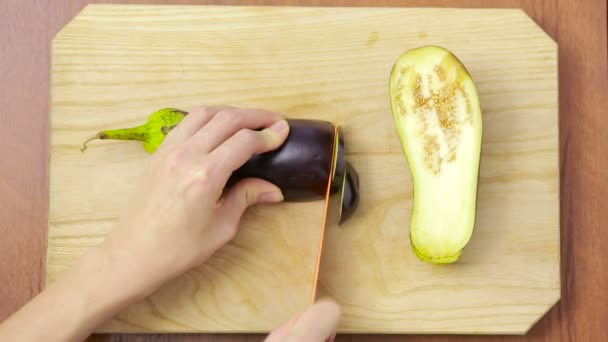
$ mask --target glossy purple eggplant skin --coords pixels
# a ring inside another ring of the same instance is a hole
[[[341,177],[346,177],[345,187],[340,219],[340,224],[349,219],[357,208],[359,200],[359,180],[356,171],[345,159],[345,146],[343,136],[339,130],[339,143],[335,174],[331,175],[331,164],[334,157],[333,145],[334,141],[335,127],[333,123],[317,120],[287,119],[291,131],[281,147],[276,150],[254,156],[247,162],[233,173],[227,183],[228,187],[245,178],[261,178],[276,185],[282,190],[285,202],[301,202],[319,200],[324,200],[327,189],[327,183],[330,176],[334,176],[331,190],[332,194],[341,190],[342,184]]]
[[[233,173],[228,182],[228,186],[242,179],[251,177],[264,179],[276,185],[282,190],[285,200],[289,202],[297,202],[317,200],[324,198],[327,188],[327,183],[330,176],[333,153],[333,147],[335,127],[332,123],[318,120],[289,119],[290,132],[286,140],[281,147],[276,150],[254,156],[247,162]]]

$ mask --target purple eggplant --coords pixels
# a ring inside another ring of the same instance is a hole
[[[340,129],[337,136],[334,124],[326,121],[298,119],[289,119],[290,133],[281,147],[273,151],[256,155],[233,173],[228,181],[227,186],[231,186],[240,180],[246,178],[260,178],[275,184],[282,190],[286,202],[294,202],[324,200],[328,181],[332,176],[332,185],[331,192],[341,191],[342,209],[341,222],[351,216],[358,203],[358,178],[354,169],[345,160],[345,151],[343,138]],[[144,125],[128,128],[101,131],[85,141],[81,149],[85,150],[89,141],[98,139],[142,140],[148,153],[154,153],[171,129],[175,127],[188,113],[174,108],[164,108],[152,114]],[[334,151],[334,138],[338,139],[338,149]],[[331,169],[333,161],[336,165],[335,170]]]
[[[260,178],[275,184],[282,190],[286,202],[299,202],[325,199],[329,177],[333,177],[331,192],[341,191],[343,187],[341,223],[350,217],[357,207],[359,197],[358,190],[358,177],[354,168],[345,161],[345,151],[343,138],[340,130],[338,130],[338,149],[335,154],[333,150],[335,127],[333,123],[317,120],[289,119],[290,132],[285,142],[276,150],[254,156],[241,167],[234,172],[227,183],[228,187],[245,178]],[[336,164],[336,170],[332,173],[331,167],[334,160]],[[346,177],[343,185],[342,179],[334,179]]]

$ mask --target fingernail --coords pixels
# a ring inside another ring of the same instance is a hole
[[[329,342],[334,342],[337,334],[335,331],[326,341]]]
[[[283,200],[283,196],[281,192],[274,191],[272,192],[265,192],[261,194],[260,193],[259,199],[258,197],[259,202],[268,203],[272,203],[279,202]]]
[[[272,125],[270,128],[272,130],[276,132],[281,132],[286,129],[288,125],[286,120],[280,120]]]

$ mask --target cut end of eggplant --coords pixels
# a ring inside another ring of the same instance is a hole
[[[410,229],[411,244],[415,253],[421,260],[433,263],[450,263],[456,261],[469,241],[475,224],[478,179],[482,136],[482,117],[476,88],[466,68],[449,50],[435,46],[425,46],[408,51],[400,57],[392,69],[390,80],[390,104],[402,147],[411,171],[414,189],[414,199]]]
[[[339,225],[341,225],[350,219],[358,207],[359,199],[359,178],[357,173],[353,166],[346,160],[345,144],[341,129],[338,127],[336,138],[336,149],[334,149],[334,165],[332,177],[333,179],[331,193],[339,192],[339,199],[340,203],[339,212]]]
[[[344,176],[343,189],[341,195],[341,205],[340,224],[343,224],[345,222],[353,215],[357,208],[359,203],[359,178],[357,173],[353,166],[350,163],[346,162],[345,177]]]

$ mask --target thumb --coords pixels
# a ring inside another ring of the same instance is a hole
[[[294,319],[271,333],[266,342],[282,341],[305,342],[323,342],[327,340],[333,341],[340,320],[341,312],[339,305],[333,301],[325,299],[316,303]]]
[[[338,326],[341,313],[340,307],[334,301],[325,299],[326,300],[321,300],[313,305],[298,318],[290,332],[295,339],[302,338],[301,341],[317,341],[321,342],[331,337],[335,333]]]
[[[262,179],[252,178],[248,178],[240,181],[227,191],[223,199],[219,209],[219,216],[227,220],[237,220],[231,223],[237,224],[245,210],[250,206],[259,203],[271,203],[283,201],[283,196],[281,190],[275,185]]]
[[[247,178],[239,182],[229,189],[222,197],[215,210],[211,225],[213,232],[209,238],[207,243],[209,247],[208,253],[201,256],[201,259],[208,257],[233,238],[237,233],[239,222],[245,210],[251,205],[264,202],[268,203],[273,202],[278,202],[283,200],[283,196],[280,189],[273,184],[261,179],[251,178]]]

